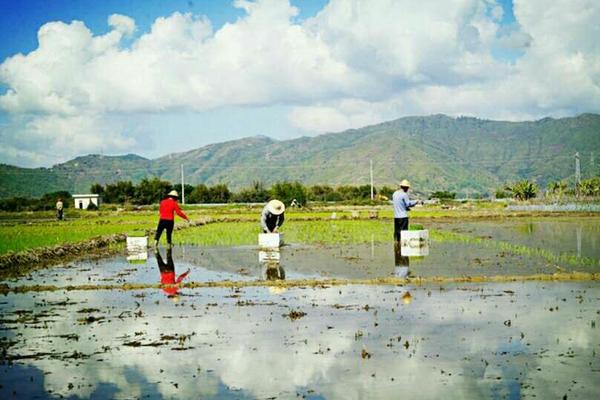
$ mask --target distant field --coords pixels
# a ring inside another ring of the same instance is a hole
[[[138,212],[102,212],[67,214],[67,219],[63,221],[54,221],[47,212],[33,213],[5,213],[0,219],[0,254],[68,243],[77,243],[97,236],[143,230],[155,229],[158,219],[156,211],[140,211]],[[226,235],[244,235],[248,232],[258,232],[259,209],[249,213],[246,209],[230,210],[211,209],[199,209],[185,210],[192,220],[209,219],[220,221],[229,221],[211,224],[201,228],[195,228],[212,232],[208,235],[202,235],[205,242],[226,244],[233,243]],[[308,211],[286,213],[287,221],[285,225],[286,229],[294,225],[294,220],[307,219],[330,219],[333,212],[327,211],[314,212]],[[335,218],[349,218],[352,213],[348,211],[338,211]],[[175,234],[175,242],[184,237],[190,237],[186,230]],[[185,221],[176,218],[176,226],[185,225]],[[219,231],[226,224],[227,228]],[[362,218],[368,215],[363,213]]]
[[[68,243],[76,243],[98,236],[111,234],[154,229],[158,219],[157,210],[125,211],[108,211],[86,212],[68,209],[65,221],[54,221],[52,212],[0,213],[0,254]],[[342,206],[329,205],[307,209],[287,211],[284,229],[288,240],[301,243],[341,243],[390,240],[392,229],[390,220],[393,216],[391,206]],[[204,226],[176,232],[174,243],[184,243],[210,245],[220,245],[254,243],[261,207],[233,206],[228,205],[215,207],[184,206],[184,210],[192,220],[209,219],[217,222]],[[495,203],[472,203],[448,209],[437,206],[418,208],[412,212],[412,223],[433,219],[445,219],[489,218],[508,215],[503,205]],[[378,211],[378,220],[369,221],[369,211]],[[350,221],[353,211],[358,213],[360,220]],[[176,225],[185,225],[184,221],[177,219]],[[336,223],[330,223],[334,216]],[[514,212],[509,215],[520,215]]]

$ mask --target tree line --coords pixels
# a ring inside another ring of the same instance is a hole
[[[304,205],[308,201],[368,201],[371,197],[371,185],[363,185],[359,186],[345,185],[334,187],[327,185],[320,185],[306,186],[299,182],[282,181],[267,187],[261,182],[257,181],[250,186],[234,192],[225,184],[208,185],[204,184],[195,185],[184,185],[186,203],[200,204],[215,203],[261,203],[276,198],[289,205],[294,199],[300,205]],[[156,178],[144,179],[136,186],[130,181],[121,181],[104,185],[93,183],[89,192],[101,195],[104,202],[109,203],[128,203],[140,205],[155,204],[164,198],[169,191],[177,190],[182,198],[182,189],[180,184],[176,184]],[[390,187],[384,186],[380,188],[374,188],[374,193],[379,199],[391,197],[394,189]]]
[[[592,177],[575,184],[574,186],[570,186],[566,181],[557,181],[549,183],[545,194],[554,198],[569,197],[578,197],[576,196],[596,198],[600,197],[600,177]],[[519,200],[529,200],[537,197],[540,192],[539,186],[535,183],[528,180],[523,180],[496,190],[495,198],[513,198]]]
[[[371,198],[371,185],[343,185],[335,187],[327,185],[318,185],[306,186],[299,182],[278,182],[267,188],[263,183],[256,181],[250,186],[237,191],[231,191],[226,184],[204,185],[184,185],[186,203],[200,204],[219,203],[261,203],[276,198],[288,205],[294,200],[301,206],[309,201],[328,202],[346,202],[354,204],[369,203]],[[129,181],[120,181],[103,185],[98,183],[93,184],[90,189],[91,193],[101,195],[104,203],[119,204],[148,205],[158,203],[173,189],[181,193],[181,185],[156,178],[143,179],[136,185]],[[64,207],[73,207],[71,195],[68,191],[59,191],[46,194],[40,198],[14,197],[0,200],[0,211],[33,211],[54,210],[56,202],[59,198],[63,199]],[[578,196],[600,198],[600,177],[594,177],[583,181],[575,186],[570,186],[564,181],[553,182],[549,184],[545,194],[554,198]],[[542,190],[533,182],[525,180],[498,189],[495,194],[495,198],[513,198],[519,200],[527,200],[537,197]],[[374,187],[375,199],[379,201],[390,199],[396,188],[388,186]],[[427,197],[442,200],[454,200],[457,193],[446,191],[435,191]]]

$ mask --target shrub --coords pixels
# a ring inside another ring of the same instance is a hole
[[[235,202],[246,203],[259,203],[266,202],[269,198],[269,191],[264,187],[263,183],[259,181],[255,181],[250,188],[243,189],[239,192],[234,194],[232,198]]]
[[[600,196],[600,177],[596,177],[581,181],[577,186],[577,191],[580,195],[585,196],[592,196],[596,197]]]
[[[379,194],[386,197],[386,198],[391,199],[395,190],[394,188],[387,186],[383,186],[378,190],[378,194]]]
[[[514,198],[518,200],[528,200],[537,196],[537,186],[533,183],[525,180],[515,183],[512,187],[508,188],[512,193]]]
[[[505,189],[501,188],[497,188],[495,192],[495,198],[498,199],[503,199],[509,197],[509,193],[507,193]]]
[[[438,191],[431,193],[432,194],[428,197],[433,200],[435,198],[441,200],[448,200],[455,199],[456,195],[456,193],[455,192],[443,191]]]
[[[555,195],[559,195],[559,196],[566,193],[567,189],[567,183],[564,181],[559,181],[555,182],[550,182],[548,185],[548,192],[551,194]]]
[[[104,194],[104,200],[109,203],[125,203],[131,201],[135,194],[135,188],[131,181],[121,181],[105,185]]]
[[[132,203],[141,205],[157,203],[161,201],[173,187],[171,183],[167,181],[163,181],[156,177],[150,180],[144,178],[135,188]]]
[[[301,183],[297,182],[287,182],[279,182],[273,185],[270,190],[271,198],[278,199],[283,202],[287,206],[289,206],[294,198],[299,205],[305,205],[307,198],[307,191]]]

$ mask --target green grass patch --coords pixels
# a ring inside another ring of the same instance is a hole
[[[97,236],[149,229],[155,227],[156,221],[144,220],[128,220],[121,218],[114,220],[85,220],[59,221],[50,223],[23,224],[8,226],[0,226],[0,255],[12,251],[22,251],[42,247],[52,246],[67,243],[77,243]]]
[[[284,234],[284,240],[289,243],[295,243],[312,244],[316,243],[331,244],[349,244],[392,241],[393,235],[393,225],[392,221],[368,220],[339,220],[309,221],[293,220],[285,223],[280,231]],[[259,223],[254,222],[220,222],[176,232],[174,238],[174,243],[211,246],[256,245],[260,231]],[[411,224],[411,229],[423,229],[421,224]]]

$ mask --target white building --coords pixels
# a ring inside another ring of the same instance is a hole
[[[74,194],[72,196],[74,200],[74,204],[75,208],[80,209],[87,209],[90,203],[93,203],[98,208],[101,202],[100,194]]]

